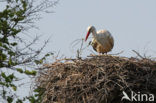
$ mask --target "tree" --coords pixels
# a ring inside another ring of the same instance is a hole
[[[25,41],[21,36],[22,34],[30,29],[35,26],[34,24],[36,20],[40,19],[40,18],[39,14],[42,12],[46,12],[47,9],[56,5],[57,1],[42,0],[38,5],[34,6],[36,2],[33,0],[2,0],[0,1],[2,4],[6,3],[4,10],[0,10],[0,100],[6,101],[9,103],[15,102],[17,103],[21,103],[26,100],[28,100],[32,103],[36,103],[36,101],[39,102],[39,97],[40,99],[39,95],[35,95],[38,96],[38,97],[31,96],[22,98],[22,100],[15,92],[18,88],[18,87],[15,82],[15,81],[19,81],[22,79],[14,74],[18,73],[33,77],[36,75],[37,71],[35,69],[31,69],[29,68],[34,68],[41,65],[46,59],[49,56],[53,54],[49,52],[44,55],[41,55],[42,50],[44,49],[48,41],[45,42],[41,47],[37,49],[33,48],[34,43],[40,38],[38,36],[35,38],[30,42]],[[7,73],[6,71],[12,71]]]

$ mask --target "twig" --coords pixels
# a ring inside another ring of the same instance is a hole
[[[137,51],[133,50],[132,51],[137,54],[140,58],[144,59],[145,58],[141,56]]]

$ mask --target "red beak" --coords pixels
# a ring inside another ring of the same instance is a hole
[[[88,31],[86,36],[85,40],[85,42],[90,34],[90,31]]]

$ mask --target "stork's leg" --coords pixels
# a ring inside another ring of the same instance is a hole
[[[106,53],[102,53],[101,56],[104,56],[105,54]]]
[[[106,53],[102,53],[103,56],[107,56],[107,51]]]
[[[111,56],[106,52],[105,55],[107,56]]]

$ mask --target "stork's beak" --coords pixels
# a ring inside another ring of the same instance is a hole
[[[87,33],[85,40],[85,42],[90,34],[90,29]]]

